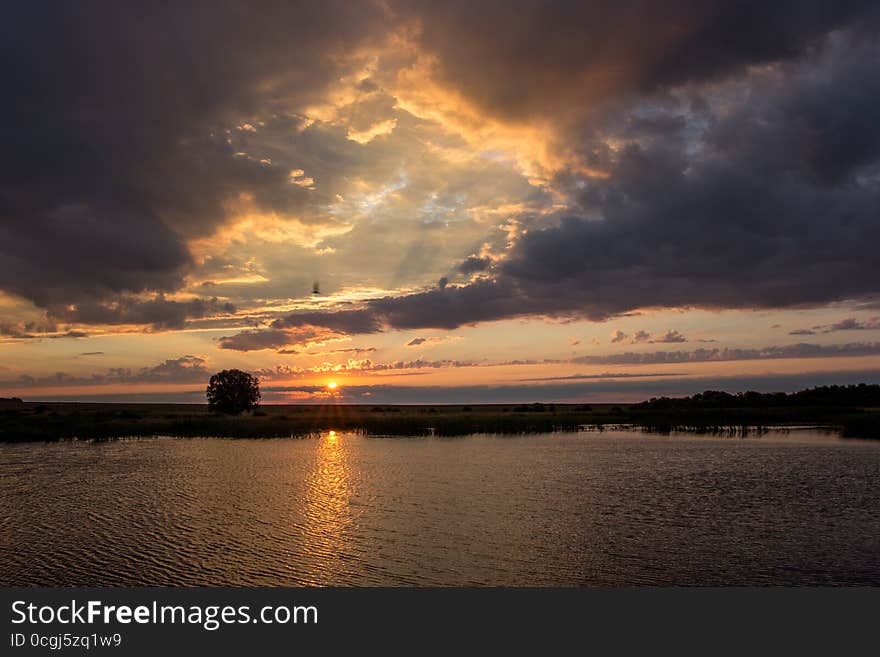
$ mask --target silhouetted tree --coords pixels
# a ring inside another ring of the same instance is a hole
[[[227,369],[212,375],[206,393],[210,411],[216,412],[237,415],[244,411],[253,409],[258,405],[261,398],[258,379],[249,373],[236,369]]]
[[[689,397],[677,398],[664,397],[651,399],[637,406],[656,410],[677,409],[716,409],[788,407],[802,408],[819,407],[837,407],[842,408],[875,407],[880,405],[880,384],[862,384],[842,386],[838,385],[816,387],[788,394],[782,392],[762,393],[754,391],[741,392],[734,394],[718,391],[705,391]]]

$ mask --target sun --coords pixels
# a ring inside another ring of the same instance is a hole
[[[338,386],[337,382],[335,381],[331,381],[327,383],[327,388],[331,390],[335,390]]]

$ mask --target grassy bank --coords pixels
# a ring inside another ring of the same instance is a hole
[[[721,407],[652,407],[647,404],[607,404],[579,405],[563,404],[448,406],[268,405],[251,414],[236,417],[212,415],[203,405],[143,404],[23,403],[0,404],[0,442],[51,441],[65,439],[109,439],[121,437],[153,436],[255,438],[284,437],[306,437],[328,431],[357,431],[372,435],[431,435],[452,436],[476,433],[532,433],[600,428],[612,425],[632,425],[656,432],[687,431],[710,433],[746,433],[765,427],[810,424],[835,428],[848,437],[880,438],[880,409],[827,406]]]

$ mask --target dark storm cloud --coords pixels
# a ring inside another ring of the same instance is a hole
[[[226,217],[225,202],[244,191],[252,193],[255,204],[280,209],[294,206],[306,191],[288,183],[286,173],[236,155],[224,129],[236,121],[273,103],[299,104],[313,100],[338,72],[337,56],[375,33],[375,5],[332,1],[317,3],[274,2],[205,4],[171,3],[14,3],[5,7],[0,37],[4,63],[2,78],[4,101],[0,106],[4,145],[0,158],[0,288],[44,306],[102,299],[120,294],[177,289],[192,262],[182,239],[211,233]]]
[[[123,297],[111,302],[102,302],[90,300],[67,306],[50,306],[47,313],[51,320],[70,323],[119,325],[124,324],[149,325],[156,329],[166,329],[183,328],[187,319],[198,319],[214,315],[230,314],[235,312],[235,307],[229,303],[220,302],[217,298],[180,301],[169,300],[160,295],[153,299],[140,300]]]
[[[218,342],[218,346],[222,349],[227,349],[239,351],[252,351],[266,349],[277,349],[295,342],[295,338],[286,330],[270,330],[254,330],[244,331],[234,335],[221,337]]]
[[[21,323],[4,322],[6,323],[0,323],[0,336],[18,339],[31,339],[37,337],[36,333],[43,333],[57,330],[57,326],[50,324],[41,324],[29,322]]]
[[[200,4],[59,3],[50,8],[24,3],[8,6],[0,32],[4,61],[0,124],[6,136],[0,158],[0,289],[28,298],[62,321],[128,323],[138,318],[156,327],[180,327],[182,319],[216,311],[157,302],[119,301],[127,295],[178,289],[194,264],[184,240],[210,234],[227,219],[227,201],[247,191],[258,208],[283,212],[300,206],[309,190],[287,181],[288,171],[237,154],[238,139],[227,132],[247,116],[318,102],[356,46],[379,41],[400,24],[419,23],[418,46],[434,56],[443,81],[485,112],[502,118],[535,119],[558,126],[557,146],[609,177],[585,180],[563,170],[555,182],[569,196],[568,210],[535,224],[496,265],[472,256],[463,262],[458,273],[485,272],[488,277],[466,285],[444,284],[420,294],[376,299],[356,309],[298,314],[274,322],[271,332],[310,325],[347,333],[369,333],[386,328],[440,328],[526,315],[576,316],[600,319],[645,306],[789,307],[879,294],[880,124],[874,119],[880,92],[875,2],[676,2],[672,3],[408,2],[389,3],[287,2]],[[778,68],[762,77],[749,67],[761,63]],[[685,89],[688,102],[674,100]]]
[[[22,322],[20,323],[0,323],[0,336],[18,340],[42,339],[83,338],[88,337],[88,334],[82,331],[73,330],[69,330],[62,332],[57,332],[58,328],[55,324],[51,323]]]
[[[254,351],[268,349],[278,349],[291,345],[299,345],[341,336],[340,334],[314,326],[305,326],[295,330],[277,329],[257,329],[244,331],[234,335],[221,337],[218,341],[218,348],[239,351]],[[293,349],[282,349],[280,353],[299,353]]]
[[[435,1],[429,0],[402,1],[394,4],[401,13],[420,23],[422,45],[437,56],[437,63],[446,80],[488,111],[515,118],[550,112],[564,115],[566,102],[582,112],[599,103],[625,95],[646,93],[681,83],[716,80],[742,71],[747,66],[789,59],[801,55],[826,34],[845,25],[861,25],[869,21],[875,3],[863,1],[835,2],[784,0],[770,3],[753,0],[683,0],[668,2],[601,0],[586,2],[549,3],[538,0],[487,0],[476,3],[466,0]]]
[[[381,326],[373,314],[361,309],[326,312],[315,311],[292,314],[275,320],[271,323],[270,328],[247,330],[234,335],[221,337],[218,344],[219,348],[243,351],[273,349],[315,341],[338,338],[345,334],[357,334],[372,333],[381,330]],[[285,350],[295,354],[295,350]]]
[[[42,204],[57,194],[48,181],[46,190],[38,189],[34,180],[32,190],[17,189],[9,195],[0,190],[0,209],[5,220],[0,227],[0,285],[5,291],[22,296],[42,306],[85,298],[99,298],[119,293],[174,288],[180,285],[189,262],[188,252],[172,231],[149,213],[138,213],[125,206],[110,207],[101,199],[89,204],[59,200],[58,205],[50,208],[22,207],[32,202]],[[9,196],[30,198],[12,200]]]
[[[271,326],[275,329],[286,328],[294,328],[306,326],[318,326],[345,333],[372,333],[381,330],[381,325],[373,312],[361,309],[324,312],[317,311],[296,313],[273,321]]]
[[[492,278],[368,303],[363,312],[391,328],[454,328],[463,324],[528,315],[577,316],[598,320],[643,307],[775,308],[823,305],[829,302],[875,297],[880,289],[880,262],[875,249],[880,240],[880,129],[875,109],[880,97],[880,46],[875,40],[843,32],[826,41],[823,48],[773,73],[755,74],[729,88],[713,89],[705,101],[672,101],[656,106],[637,104],[605,120],[602,133],[619,141],[619,147],[602,155],[608,178],[582,179],[576,205],[557,219],[530,229],[491,271]],[[674,121],[648,138],[630,134],[633,120],[644,113],[687,115],[691,130]],[[584,136],[583,148],[589,151],[592,137]]]
[[[873,248],[880,238],[877,210],[880,205],[880,185],[873,168],[880,165],[880,129],[873,119],[875,103],[880,97],[880,79],[875,73],[880,58],[876,44],[860,45],[854,49],[835,44],[827,54],[770,83],[756,83],[755,98],[723,116],[716,112],[704,118],[711,125],[697,145],[679,130],[649,141],[629,141],[611,162],[609,179],[589,183],[581,195],[584,215],[564,217],[558,226],[528,233],[501,266],[501,273],[535,296],[541,289],[582,308],[585,314],[600,317],[644,306],[783,307],[818,304],[876,293],[880,280],[880,263]],[[848,149],[841,144],[859,141],[859,148]]]
[[[469,275],[473,273],[485,271],[491,266],[491,261],[489,258],[470,255],[458,267],[459,272],[465,275]]]

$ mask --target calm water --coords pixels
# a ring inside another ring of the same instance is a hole
[[[843,441],[819,432],[798,431],[747,439],[682,436],[661,437],[628,432],[439,438],[366,438],[347,434],[307,440],[160,439],[89,443],[0,445],[0,585],[493,585],[750,584],[880,584],[880,442]]]

